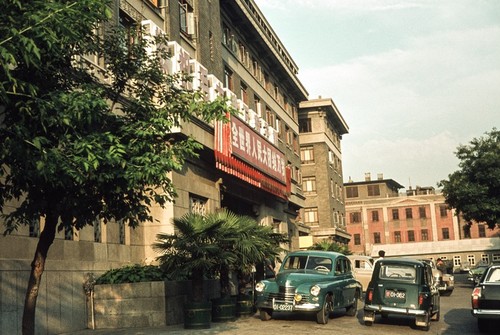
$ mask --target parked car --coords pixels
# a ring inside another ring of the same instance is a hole
[[[319,324],[327,324],[332,311],[345,308],[347,316],[355,316],[357,309],[357,305],[362,293],[361,284],[355,280],[352,272],[351,263],[347,257],[340,253],[324,251],[314,251],[300,251],[289,253],[284,259],[279,271],[274,279],[262,280],[256,284],[256,306],[260,312],[261,320],[266,321],[271,319],[274,312],[295,313],[314,313]]]
[[[382,259],[376,262],[372,278],[368,286],[365,296],[364,314],[363,318],[365,325],[370,326],[374,323],[377,315],[381,315],[385,318],[392,314],[407,315],[415,316],[415,322],[416,326],[421,327],[425,330],[430,330],[430,320],[439,320],[440,316],[440,297],[437,285],[432,274],[432,268],[427,262],[406,258],[390,258],[388,259]]]
[[[451,295],[454,289],[454,275],[446,273],[445,271],[438,269],[435,263],[432,259],[420,259],[420,261],[426,262],[431,266],[434,279],[437,284],[438,289],[441,295],[446,296]]]
[[[369,256],[359,255],[349,255],[348,257],[352,264],[353,271],[355,279],[361,283],[363,292],[365,292],[369,282],[370,282],[372,275],[374,266],[374,262],[373,258]]]
[[[488,264],[478,264],[478,265],[470,269],[467,275],[467,280],[472,283],[473,287],[474,286],[478,284],[481,277],[485,271],[489,266]]]
[[[487,331],[490,320],[500,320],[500,265],[492,265],[486,269],[486,270],[473,290],[471,299],[472,309],[472,315],[477,318],[478,323],[478,327],[481,332]]]

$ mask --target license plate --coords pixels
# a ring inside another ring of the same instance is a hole
[[[406,294],[404,291],[386,290],[385,291],[385,297],[387,298],[401,300],[405,300],[406,296]]]
[[[293,309],[293,305],[291,304],[277,303],[273,303],[273,310],[278,311],[292,311]]]

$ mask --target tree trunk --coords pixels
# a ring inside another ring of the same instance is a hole
[[[48,251],[55,238],[56,229],[58,218],[58,216],[53,214],[48,214],[46,217],[45,225],[38,242],[31,268],[30,276],[26,293],[25,300],[22,324],[22,335],[34,335],[35,331],[35,315],[36,305],[41,279],[44,269]]]

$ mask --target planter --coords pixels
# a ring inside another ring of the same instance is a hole
[[[236,299],[231,297],[226,297],[224,298],[212,299],[212,322],[221,322],[234,321],[236,317]]]
[[[246,295],[241,295],[237,297],[236,310],[236,315],[239,317],[246,317],[254,315],[255,313],[253,298],[252,296]]]
[[[206,329],[210,328],[211,315],[212,309],[212,302],[205,302],[199,303],[191,302],[186,304],[184,308],[184,329]]]

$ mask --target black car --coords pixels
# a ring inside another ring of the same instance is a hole
[[[500,265],[493,265],[488,267],[473,290],[471,299],[472,307],[472,315],[478,319],[478,327],[481,332],[486,331],[491,320],[500,320]]]
[[[426,330],[430,330],[430,320],[438,321],[440,317],[440,297],[437,285],[433,278],[431,266],[427,262],[404,258],[389,258],[380,260],[376,262],[372,277],[367,289],[365,297],[364,314],[363,318],[365,325],[370,326],[374,323],[377,315],[387,317],[391,315],[409,315],[415,317],[415,325]]]

